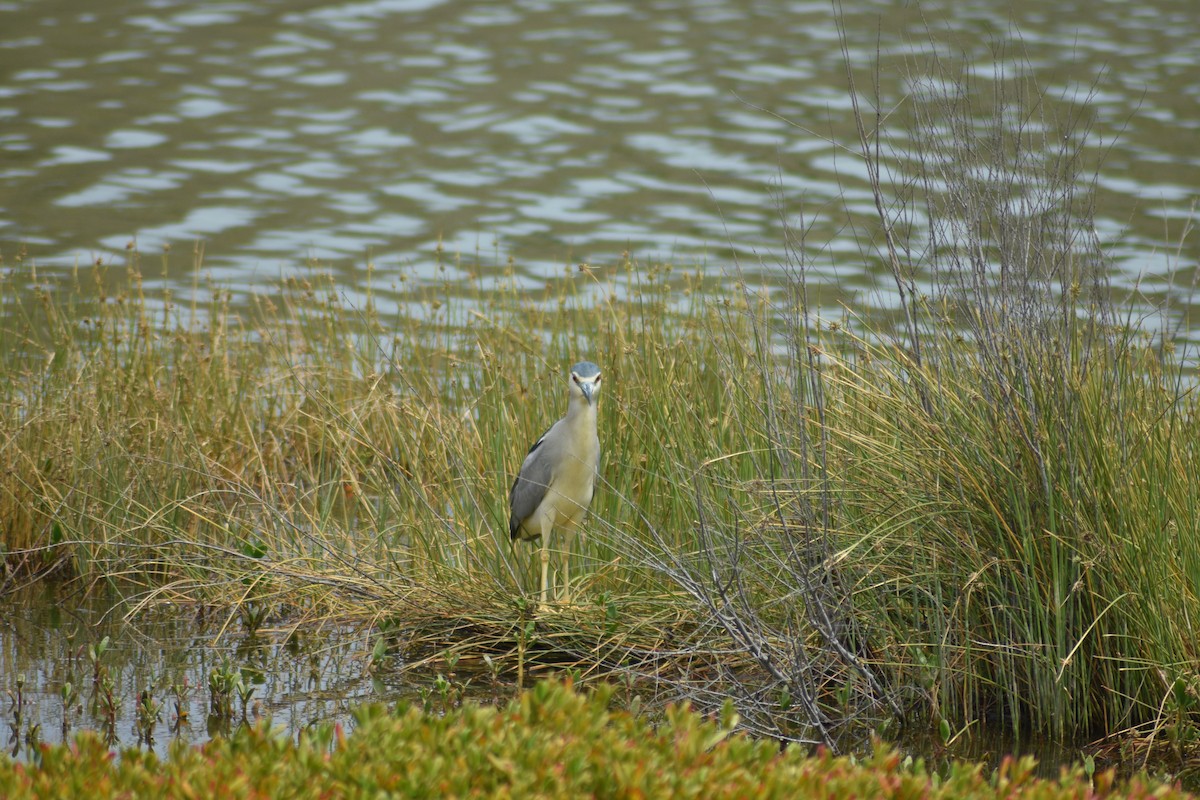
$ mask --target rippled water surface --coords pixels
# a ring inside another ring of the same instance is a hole
[[[871,265],[840,218],[822,223],[819,213],[838,197],[864,191],[863,169],[843,146],[854,142],[836,20],[828,2],[459,2],[431,0],[264,0],[199,4],[177,0],[113,0],[0,1],[0,250],[9,265],[22,249],[44,269],[119,258],[131,240],[145,253],[169,244],[177,279],[190,266],[193,242],[205,242],[207,266],[226,282],[248,286],[266,284],[291,266],[315,257],[346,273],[372,260],[382,273],[430,273],[437,244],[498,269],[508,257],[531,284],[573,262],[612,265],[621,255],[720,270],[737,250],[751,269],[772,270],[751,255],[779,248],[781,221],[770,187],[782,183],[790,214],[806,208],[831,275],[850,283],[869,281]],[[927,29],[991,73],[990,43],[1019,35],[1000,63],[1027,61],[1051,94],[1087,97],[1093,156],[1107,152],[1096,187],[1100,230],[1129,276],[1195,264],[1195,243],[1178,244],[1200,188],[1200,12],[1190,0],[1040,3],[985,0],[915,3],[854,1],[845,4],[849,56],[866,78],[880,48],[882,95],[903,110],[900,62],[929,50]]]

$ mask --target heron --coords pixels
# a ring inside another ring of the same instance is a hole
[[[563,601],[570,602],[569,560],[571,543],[593,497],[601,450],[597,430],[597,404],[601,381],[601,369],[593,362],[583,361],[571,367],[569,375],[569,400],[566,414],[549,428],[529,449],[510,491],[510,512],[509,531],[511,540],[537,541],[540,537],[541,587],[541,602],[544,607],[548,603],[552,532],[557,535],[563,575]]]

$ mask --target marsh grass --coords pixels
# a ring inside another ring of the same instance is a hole
[[[447,649],[520,654],[531,663],[504,662],[515,671],[555,664],[591,664],[586,671],[608,673],[627,663],[634,647],[656,664],[698,624],[665,578],[629,555],[623,540],[651,524],[676,547],[689,548],[692,500],[679,481],[695,460],[735,449],[726,407],[742,379],[715,356],[735,333],[696,295],[707,288],[699,277],[625,263],[603,272],[580,271],[530,296],[504,286],[461,299],[433,285],[398,299],[369,294],[358,309],[319,268],[281,282],[276,291],[241,299],[204,279],[201,262],[189,303],[145,287],[138,252],[122,267],[86,269],[55,281],[13,264],[5,288],[3,407],[7,469],[0,494],[9,584],[50,571],[124,586],[135,610],[164,602],[207,602],[237,608],[252,603],[276,620],[341,616],[377,620],[414,659]],[[608,379],[601,409],[606,465],[592,525],[578,558],[585,602],[527,628],[534,615],[526,593],[536,580],[534,551],[507,537],[507,489],[528,445],[563,411],[562,368],[581,357],[600,358]],[[381,304],[400,309],[388,319],[377,311]]]
[[[912,358],[896,359],[861,341],[855,347],[873,363],[853,371],[872,375],[870,403],[847,405],[850,421],[835,429],[869,430],[838,447],[855,463],[854,485],[870,487],[854,515],[871,530],[882,524],[909,542],[877,562],[871,580],[896,591],[878,597],[868,617],[901,611],[895,637],[935,670],[929,689],[933,708],[962,721],[995,719],[1019,732],[1040,731],[1062,738],[1161,725],[1165,698],[1185,696],[1174,685],[1193,681],[1197,571],[1200,483],[1196,397],[1168,329],[1147,329],[1138,315],[1149,313],[1135,291],[1122,301],[1108,279],[1115,271],[1095,233],[1092,187],[1099,169],[1085,94],[1063,104],[1020,74],[997,69],[986,82],[962,63],[934,60],[915,84],[911,129],[917,133],[896,170],[912,178],[880,215],[903,223],[914,194],[927,220],[919,237],[885,247],[898,284],[926,275],[930,291],[907,296],[912,318],[906,338]],[[905,631],[929,634],[924,643]]]
[[[983,81],[971,67],[934,58],[912,70],[905,122],[884,119],[897,105],[876,97],[872,117],[847,67],[865,168],[879,219],[862,241],[863,253],[890,274],[891,313],[871,315],[849,308],[840,319],[818,318],[806,301],[813,252],[797,224],[784,244],[793,293],[773,306],[749,362],[768,392],[743,408],[767,457],[756,461],[758,512],[722,521],[719,493],[697,495],[703,545],[699,559],[667,558],[662,565],[757,666],[732,680],[748,723],[785,739],[798,729],[837,740],[846,723],[883,725],[891,718],[942,729],[947,742],[982,725],[1070,740],[1119,735],[1148,742],[1167,737],[1182,760],[1196,741],[1198,687],[1194,665],[1200,518],[1200,417],[1187,352],[1177,349],[1170,325],[1150,330],[1144,321],[1160,314],[1135,291],[1122,300],[1108,278],[1115,271],[1095,233],[1087,113],[1002,70]],[[766,356],[762,341],[788,341],[787,357]]]
[[[373,621],[413,665],[453,652],[472,662],[487,654],[514,680],[568,668],[585,677],[656,678],[705,709],[737,696],[747,727],[781,737],[842,744],[890,718],[952,720],[957,731],[981,721],[1060,735],[1192,729],[1192,616],[1198,585],[1196,403],[1160,343],[1131,326],[1092,324],[1063,304],[1039,311],[1040,326],[1006,317],[1008,305],[972,305],[965,290],[917,305],[923,357],[851,314],[833,326],[804,318],[801,270],[787,299],[751,288],[722,293],[692,277],[627,264],[566,278],[533,297],[507,289],[456,302],[434,287],[408,299],[410,311],[383,318],[373,297],[360,312],[316,269],[238,307],[229,293],[198,278],[194,305],[145,291],[134,252],[117,291],[87,272],[18,293],[7,280],[3,393],[6,469],[1,497],[8,586],[47,570],[125,586],[135,610],[165,602],[194,602],[259,609],[279,625],[339,616]],[[608,354],[600,423],[605,451],[603,482],[580,554],[581,601],[554,614],[535,613],[535,555],[506,538],[506,492],[525,448],[561,410],[561,365],[592,351]],[[960,322],[967,310],[981,327],[973,333]]]

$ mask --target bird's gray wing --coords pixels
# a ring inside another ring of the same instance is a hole
[[[510,490],[510,539],[516,540],[521,523],[537,509],[544,497],[551,478],[551,470],[549,454],[542,446],[550,432],[548,431],[532,445]]]

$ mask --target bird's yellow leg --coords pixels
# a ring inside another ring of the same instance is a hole
[[[544,530],[542,536],[542,544],[540,553],[541,569],[541,605],[546,607],[548,600],[548,575],[550,555],[549,548],[549,532]]]
[[[565,604],[571,604],[570,576],[569,575],[570,553],[569,546],[560,553],[563,565],[563,583],[562,602]]]

